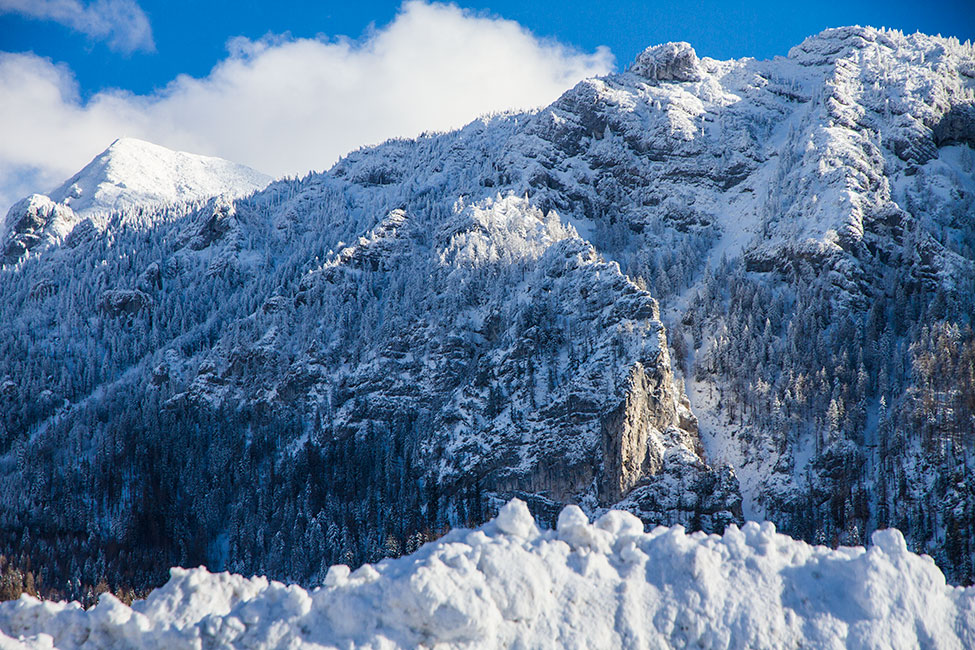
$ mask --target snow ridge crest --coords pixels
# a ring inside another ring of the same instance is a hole
[[[887,647],[894,638],[902,648],[928,643],[945,648],[971,647],[975,639],[975,588],[951,588],[931,559],[908,552],[902,535],[896,529],[876,532],[870,549],[812,546],[777,533],[772,523],[731,525],[723,535],[686,534],[682,526],[658,527],[647,533],[637,516],[613,510],[591,522],[577,505],[563,508],[555,530],[540,531],[524,503],[516,499],[504,506],[494,520],[475,530],[455,530],[408,556],[352,570],[342,564],[330,568],[323,587],[310,591],[257,577],[173,568],[169,582],[129,608],[107,593],[87,612],[76,603],[42,602],[27,596],[0,605],[0,627],[5,648],[139,647],[143,648],[244,647],[449,647],[454,648],[555,647]]]

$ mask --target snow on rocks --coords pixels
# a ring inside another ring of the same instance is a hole
[[[700,62],[693,47],[687,42],[671,42],[647,48],[641,53],[631,65],[627,71],[653,81],[700,81],[702,77]]]
[[[564,508],[555,531],[539,531],[523,502],[514,499],[490,522],[476,530],[457,530],[405,557],[359,568],[331,567],[323,587],[308,592],[296,586],[198,569],[173,569],[169,582],[129,608],[107,593],[87,612],[75,603],[42,602],[29,597],[0,605],[0,648],[356,648],[474,647],[591,648],[624,647],[777,648],[781,647],[854,648],[972,647],[975,642],[975,588],[950,588],[930,558],[910,553],[897,530],[878,531],[869,549],[815,547],[779,534],[770,523],[729,527],[723,536],[685,533],[683,527],[659,527],[646,534],[637,517],[613,510],[591,524],[577,506]]]
[[[132,138],[120,138],[82,169],[47,196],[35,193],[12,206],[0,227],[0,264],[17,262],[30,250],[65,241],[80,223],[100,231],[107,227],[110,213],[128,211],[127,220],[146,219],[138,210],[180,204],[190,205],[217,196],[229,199],[245,196],[266,187],[272,178],[245,166],[218,158],[173,151],[158,145]]]
[[[38,194],[32,194],[13,205],[0,225],[0,264],[16,262],[25,253],[41,243],[46,232],[53,232],[62,237],[68,233],[78,221],[76,214],[67,206],[54,203],[49,197]]]

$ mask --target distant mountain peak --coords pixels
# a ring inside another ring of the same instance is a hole
[[[215,196],[240,197],[261,189],[269,184],[273,178],[248,167],[222,159],[176,151],[137,138],[123,137],[116,140],[82,169],[47,196],[35,194],[15,204],[9,211],[0,228],[0,241],[6,262],[15,262],[25,253],[39,245],[62,241],[79,223],[90,219],[97,228],[104,228],[109,214],[138,207],[197,202]]]
[[[177,151],[128,136],[116,140],[80,171],[51,193],[52,200],[70,206],[76,213],[107,212],[146,203],[166,203],[197,200],[221,194],[243,195],[266,186],[272,178],[248,167],[219,158]]]

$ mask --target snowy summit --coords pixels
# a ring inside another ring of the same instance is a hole
[[[141,208],[179,204],[189,204],[217,196],[237,198],[266,187],[272,178],[248,167],[222,159],[176,151],[134,138],[120,138],[77,173],[48,195],[33,194],[11,207],[0,229],[0,240],[7,263],[18,260],[23,253],[40,243],[60,242],[79,224],[87,219],[102,230],[110,214]]]
[[[241,196],[265,187],[272,179],[268,176],[243,165],[215,157],[204,156],[173,150],[141,140],[127,137],[118,139],[80,171],[51,193],[50,197],[53,201],[70,207],[77,214],[86,216],[95,212],[110,212],[143,205],[194,201],[220,195]]]

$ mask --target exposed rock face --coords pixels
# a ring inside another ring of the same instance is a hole
[[[43,279],[38,281],[31,287],[29,295],[30,298],[36,300],[40,300],[57,293],[58,289],[58,283],[50,279]]]
[[[149,293],[161,289],[163,285],[163,277],[162,270],[158,262],[150,263],[139,277],[138,282],[138,287],[143,291]]]
[[[99,300],[98,308],[106,314],[113,317],[131,316],[151,306],[151,297],[139,290],[114,289],[103,292]]]
[[[187,235],[187,243],[190,248],[197,251],[207,248],[217,241],[231,233],[239,230],[239,225],[236,220],[233,205],[221,204],[212,210],[207,218],[201,220]]]
[[[676,389],[670,367],[670,361],[664,352],[648,369],[638,362],[631,370],[626,394],[622,404],[603,421],[603,453],[604,473],[600,490],[600,498],[607,503],[616,502],[628,493],[632,487],[644,479],[658,473],[662,469],[664,453],[676,443],[697,454],[702,454],[695,420]],[[685,413],[683,418],[678,416],[679,409]]]
[[[681,524],[693,530],[720,530],[729,524],[738,522],[743,518],[741,493],[738,479],[729,467],[723,466],[713,471],[702,461],[679,447],[673,447],[664,453],[662,467],[654,474],[645,476],[619,501],[619,506],[635,514],[645,521],[668,521]]]
[[[975,148],[975,102],[970,102],[955,105],[941,117],[932,130],[935,143],[938,147],[956,144],[964,144]]]

